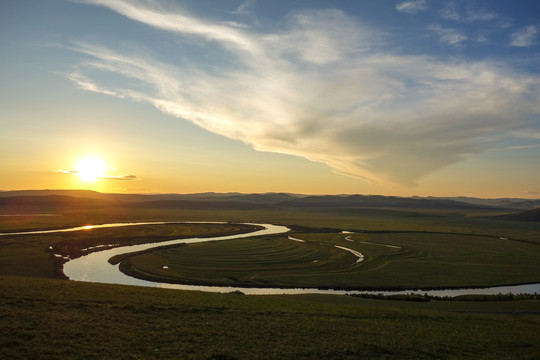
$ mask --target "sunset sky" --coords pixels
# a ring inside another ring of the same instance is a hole
[[[9,0],[0,3],[0,190],[41,189],[87,189],[117,193],[288,192],[310,194],[358,194],[540,198],[540,0],[413,1],[247,0],[170,0]]]

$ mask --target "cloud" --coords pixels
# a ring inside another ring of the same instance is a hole
[[[538,76],[518,73],[505,63],[437,58],[425,55],[407,55],[390,53],[379,46],[380,32],[335,9],[294,12],[287,17],[281,29],[265,32],[204,19],[182,12],[166,12],[145,3],[116,0],[87,2],[107,7],[133,20],[178,36],[203,42],[205,50],[219,55],[223,63],[209,62],[186,51],[170,65],[156,56],[119,45],[113,49],[86,43],[75,43],[71,48],[86,56],[87,60],[74,67],[69,78],[84,89],[151,104],[162,111],[192,122],[205,129],[232,139],[240,140],[258,150],[295,155],[326,164],[338,173],[380,183],[414,185],[418,179],[439,169],[464,160],[487,147],[487,143],[527,127],[534,127],[540,108],[536,100],[539,96],[540,80]],[[456,46],[465,40],[448,29],[433,27],[444,43]],[[122,77],[130,81],[104,83],[102,79],[117,79]],[[170,46],[181,46],[177,41]]]
[[[454,2],[448,2],[444,7],[440,9],[439,13],[442,18],[449,20],[453,20],[457,21],[461,20],[462,17],[459,13],[458,5]]]
[[[540,129],[536,129],[531,127],[526,128],[526,126],[518,131],[515,131],[516,136],[520,138],[525,139],[540,140]]]
[[[490,35],[498,32],[502,29],[511,25],[511,19],[507,18],[489,10],[474,8],[474,2],[456,1],[447,1],[439,10],[439,14],[442,19],[458,22],[461,27],[461,31],[453,28],[442,28],[438,25],[439,29],[430,29],[439,32],[440,36],[441,42],[453,46],[462,46],[466,40],[472,43],[487,43]],[[481,32],[477,32],[471,31],[471,23],[480,21],[484,23]],[[465,26],[461,25],[464,23],[468,25]]]
[[[533,149],[540,148],[540,144],[531,144],[529,145],[517,145],[501,147],[493,148],[489,149],[488,151],[492,152],[501,151],[511,151],[516,150]]]
[[[128,181],[134,180],[138,180],[137,176],[136,176],[132,174],[114,175],[110,175],[106,174],[98,177],[96,177],[100,179],[111,180],[130,180]],[[77,170],[57,170],[58,173],[74,175],[79,175],[81,171]]]
[[[528,47],[534,45],[534,40],[536,36],[538,31],[535,26],[531,25],[523,28],[520,30],[511,34],[511,40],[510,45],[517,47]]]
[[[439,10],[439,14],[443,19],[450,20],[465,22],[486,21],[491,21],[500,18],[498,14],[490,11],[477,9],[473,9],[471,3],[458,3],[454,1],[449,1]]]
[[[258,24],[258,20],[254,10],[254,8],[256,0],[246,0],[241,4],[233,11],[232,10],[232,14],[239,15],[246,17],[250,19],[255,23]]]
[[[405,1],[396,5],[396,10],[407,13],[414,14],[427,9],[427,4],[426,0],[415,0],[413,1]]]
[[[511,146],[506,149],[510,150],[520,150],[524,149],[539,148],[540,146],[540,144],[535,144],[531,145],[521,145]]]
[[[536,191],[525,191],[525,194],[532,195],[540,195],[540,192]]]
[[[439,41],[444,44],[456,47],[462,46],[462,43],[468,39],[464,34],[455,29],[449,28],[442,28],[439,24],[435,24],[428,27],[429,30],[436,32],[439,36]]]
[[[58,170],[57,172],[65,174],[69,174],[78,175],[80,172],[77,170]]]
[[[100,177],[101,179],[114,180],[137,180],[137,176],[136,176],[132,174],[125,174],[121,175],[104,175],[101,177]]]
[[[246,0],[236,8],[235,11],[233,11],[234,14],[247,15],[251,15],[253,12],[253,7],[255,3],[255,0]]]
[[[467,13],[466,21],[470,22],[477,21],[490,21],[495,19],[499,17],[498,14],[492,12],[484,11],[472,10],[468,10]]]

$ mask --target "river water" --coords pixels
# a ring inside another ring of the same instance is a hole
[[[254,288],[186,285],[152,282],[131,277],[119,271],[118,265],[111,265],[107,260],[116,255],[150,249],[155,247],[185,243],[190,243],[228,240],[256,236],[285,233],[289,231],[288,227],[268,224],[251,224],[264,227],[264,229],[248,233],[207,238],[192,238],[173,240],[156,243],[149,243],[102,250],[71,260],[64,264],[63,272],[70,280],[152,287],[225,293],[226,292],[240,291],[249,295],[292,294],[322,293],[327,294],[351,294],[358,293],[391,295],[396,294],[427,294],[433,296],[453,296],[473,294],[529,294],[540,293],[540,283],[482,288],[445,289],[435,290],[421,290],[413,289],[401,291],[358,291],[304,288]],[[80,231],[95,228],[180,223],[182,222],[142,222],[140,223],[119,223],[84,226],[64,229],[10,233],[4,233],[0,235],[38,234],[58,232]]]

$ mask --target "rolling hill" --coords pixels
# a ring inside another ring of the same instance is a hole
[[[520,221],[527,221],[540,222],[540,207],[535,209],[521,212],[513,214],[503,215],[497,217],[497,218],[505,220]]]
[[[403,197],[372,195],[323,195],[311,196],[298,194],[278,193],[251,194],[231,193],[158,194],[109,194],[86,190],[26,190],[24,191],[0,191],[0,214],[6,214],[20,212],[33,213],[75,208],[80,209],[92,209],[110,207],[126,208],[125,207],[171,209],[169,208],[190,209],[236,209],[240,210],[261,209],[343,209],[359,208],[368,209],[441,209],[461,211],[488,211],[531,210],[518,214],[507,215],[507,219],[536,219],[538,209],[532,210],[540,205],[540,200],[530,199],[483,199],[471,198]]]

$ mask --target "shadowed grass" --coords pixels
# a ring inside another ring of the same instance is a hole
[[[482,359],[505,358],[534,359],[540,356],[537,340],[540,327],[540,301],[482,302],[439,302],[419,303],[387,300],[383,301],[332,295],[248,296],[72,282],[58,280],[0,277],[0,318],[0,359],[56,359],[60,358],[93,359],[204,359],[219,358],[242,359],[419,359],[446,359],[459,358]],[[489,314],[473,313],[479,310],[490,310]]]
[[[289,240],[284,236],[253,238],[210,243],[190,244],[179,247],[149,250],[127,257],[121,262],[120,269],[129,275],[148,280],[187,284],[274,287],[298,287],[364,289],[400,289],[490,286],[534,282],[540,280],[540,246],[532,243],[517,243],[492,237],[452,234],[420,233],[408,232],[402,233],[338,234],[324,233],[297,234],[293,236],[307,241],[301,242]],[[359,251],[365,255],[365,260],[358,264],[354,255],[328,244],[346,247]]]
[[[289,240],[282,236],[274,236],[216,242],[192,244],[145,252],[125,258],[120,264],[121,270],[130,275],[150,280],[156,280],[164,282],[175,282],[191,284],[258,286],[284,286],[311,287],[317,279],[326,274],[346,271],[355,265],[357,258],[350,253],[332,246],[316,243],[303,243]]]

